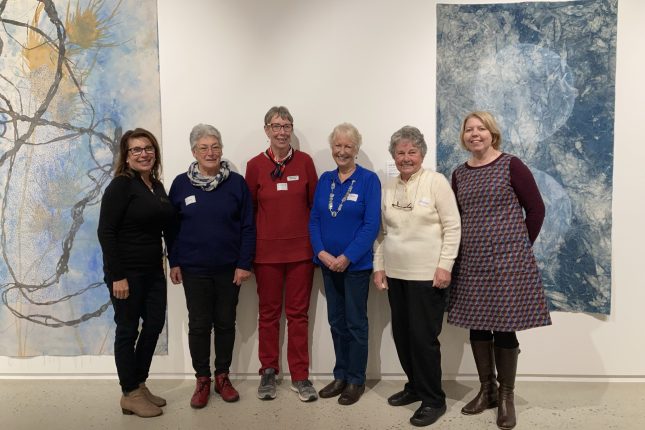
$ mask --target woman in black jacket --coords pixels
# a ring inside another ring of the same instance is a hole
[[[163,268],[162,234],[175,219],[174,210],[159,179],[161,165],[159,144],[153,134],[146,130],[138,128],[126,132],[121,139],[115,170],[115,177],[105,190],[101,206],[98,230],[98,235],[103,254],[105,281],[110,292],[116,325],[114,352],[118,375],[123,394],[120,404],[124,414],[135,414],[141,417],[161,416],[165,400],[152,394],[145,385],[157,341],[165,323],[166,301],[166,279]],[[139,333],[139,320],[143,321]]]

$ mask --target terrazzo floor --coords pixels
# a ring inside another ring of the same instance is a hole
[[[402,388],[404,382],[396,380],[368,381],[367,390],[359,402],[351,406],[341,406],[333,399],[323,399],[310,403],[302,403],[289,388],[289,378],[280,382],[277,399],[263,402],[256,397],[258,378],[232,379],[241,396],[240,402],[227,404],[215,393],[205,409],[193,410],[188,403],[195,383],[190,380],[149,379],[148,385],[153,392],[166,398],[168,403],[161,417],[144,419],[122,414],[119,405],[120,391],[115,380],[30,380],[0,379],[0,430],[70,430],[115,429],[159,430],[204,429],[232,430],[313,429],[337,430],[344,429],[414,429],[408,421],[418,404],[401,407],[390,407],[386,401],[387,397]],[[516,387],[517,429],[645,429],[645,384],[624,382],[518,382]],[[449,411],[429,429],[496,429],[494,409],[475,416],[463,416],[459,410],[475,393],[476,381],[444,381]],[[322,388],[329,380],[313,380],[317,389]]]

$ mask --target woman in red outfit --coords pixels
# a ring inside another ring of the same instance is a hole
[[[317,174],[311,157],[290,146],[293,129],[293,117],[285,106],[269,108],[264,120],[264,130],[270,142],[269,148],[248,162],[245,177],[250,189],[255,209],[257,233],[256,253],[254,267],[259,299],[259,353],[261,381],[258,390],[258,399],[269,400],[276,397],[275,377],[279,372],[279,333],[283,299],[288,325],[288,363],[292,381],[291,389],[297,392],[301,401],[313,401],[317,399],[317,393],[308,378],[309,359],[308,350],[308,311],[313,280],[313,256],[308,233],[308,221],[317,182]]]

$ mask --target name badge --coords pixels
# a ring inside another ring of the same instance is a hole
[[[424,197],[420,199],[419,198],[418,205],[424,207],[429,207],[431,203],[429,199]]]
[[[287,181],[295,181],[299,180],[299,175],[292,175],[287,177]]]
[[[348,195],[347,200],[356,202],[358,199],[358,194],[352,193]]]
[[[277,191],[287,191],[288,189],[288,183],[276,183]]]
[[[196,203],[196,199],[195,195],[192,195],[185,198],[185,205],[187,206],[191,204]]]

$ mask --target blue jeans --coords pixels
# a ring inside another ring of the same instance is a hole
[[[125,299],[116,299],[112,294],[112,280],[106,275],[105,280],[109,290],[114,310],[114,320],[116,324],[114,348],[115,361],[120,384],[123,392],[129,392],[138,388],[139,384],[147,380],[151,363],[159,336],[165,323],[167,297],[166,280],[163,270],[144,273],[129,273],[125,275],[129,285],[129,297]],[[142,321],[140,330],[140,320]]]
[[[322,271],[327,301],[328,318],[336,357],[336,363],[333,371],[335,379],[343,380],[348,383],[361,385],[365,383],[368,352],[368,331],[367,302],[371,270],[337,273],[322,266]]]

